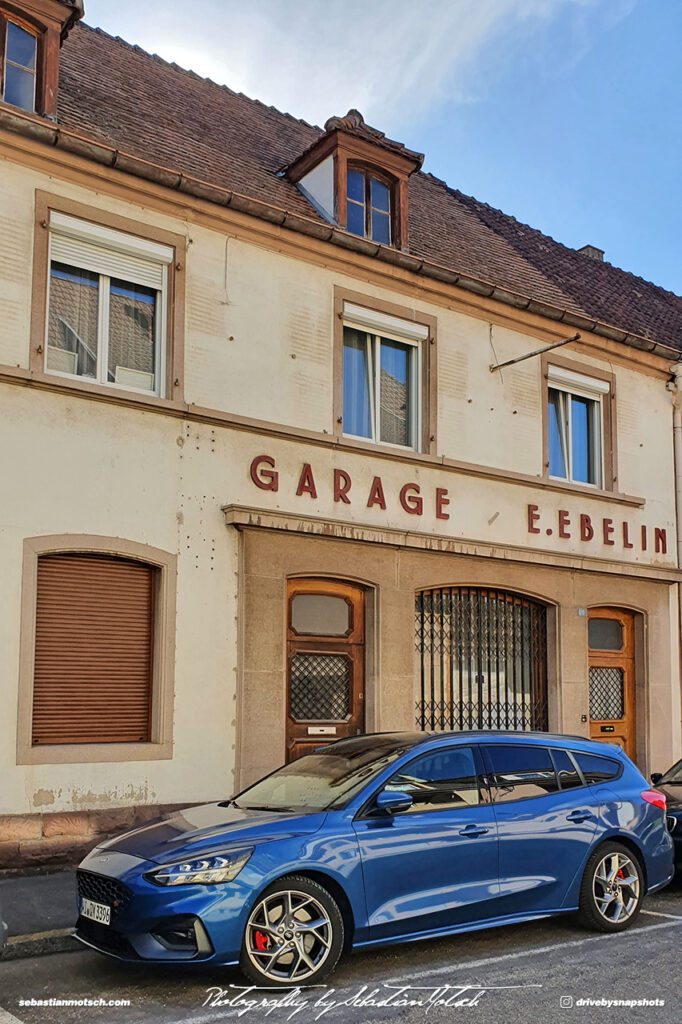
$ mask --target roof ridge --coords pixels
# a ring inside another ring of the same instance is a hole
[[[287,119],[315,131],[322,132],[320,126],[312,124],[304,119],[295,116],[272,105],[239,91],[235,91],[225,84],[216,82],[209,77],[200,75],[191,69],[183,67],[176,62],[167,60],[158,54],[146,50],[137,44],[131,43],[119,35],[115,36],[98,26],[92,26],[82,21],[75,27],[79,30],[86,29],[91,32],[102,36],[130,50],[141,54],[159,63],[199,82],[203,82],[232,96],[240,98]]]
[[[532,233],[537,237],[558,247],[573,257],[588,258],[578,250],[556,239],[552,236],[504,211],[452,187],[442,180],[427,172],[426,176],[430,177],[456,197],[472,203],[480,210],[487,210],[507,220]],[[607,260],[594,261],[596,266],[608,267],[612,271],[643,284],[678,301],[682,301],[682,294],[678,294],[639,275],[616,265]],[[491,230],[496,231],[494,225],[488,224]],[[525,254],[521,253],[524,259],[529,259]]]

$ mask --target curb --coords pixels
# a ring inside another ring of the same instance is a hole
[[[16,936],[12,936],[8,938],[4,949],[0,955],[0,962],[61,952],[75,952],[84,948],[75,937],[72,928],[67,928]]]

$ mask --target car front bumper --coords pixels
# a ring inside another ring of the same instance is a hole
[[[164,963],[173,962],[231,964],[238,962],[245,917],[252,893],[252,887],[238,878],[230,883],[218,885],[190,885],[163,887],[148,881],[144,876],[159,865],[125,854],[95,850],[80,865],[78,871],[79,913],[75,934],[80,941],[92,948],[121,960]],[[111,906],[111,924],[94,922],[80,913],[82,896]]]

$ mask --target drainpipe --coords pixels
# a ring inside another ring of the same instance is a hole
[[[671,383],[671,389],[673,396],[673,433],[676,512],[677,565],[682,568],[682,362],[678,362],[669,367],[675,379]]]
[[[673,441],[675,484],[677,559],[678,568],[682,568],[682,362],[678,362],[669,367],[674,379],[668,384],[673,396]],[[680,636],[682,640],[682,584],[678,584],[678,601]]]

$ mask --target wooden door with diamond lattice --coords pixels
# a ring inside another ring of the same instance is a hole
[[[632,613],[623,610],[610,608],[594,608],[589,610],[588,633],[589,661],[589,699],[590,739],[617,743],[633,761],[636,755],[634,632]]]
[[[362,588],[345,582],[320,579],[295,579],[288,582],[287,616],[287,717],[286,760],[290,761],[326,743],[364,731],[364,670],[365,602]]]

